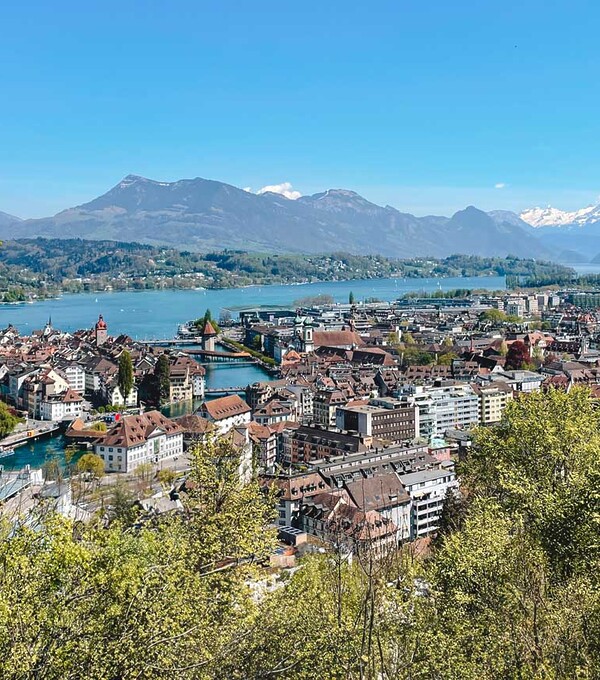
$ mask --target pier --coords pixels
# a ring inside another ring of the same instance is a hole
[[[235,387],[231,387],[215,388],[205,389],[204,396],[224,396],[232,394],[237,394],[245,392],[245,387],[239,386]]]
[[[206,362],[210,363],[215,362],[242,362],[248,365],[257,363],[257,361],[250,353],[243,351],[233,351],[225,345],[222,345],[231,351],[221,351],[213,349],[206,349],[202,347],[201,339],[196,338],[194,339],[176,339],[146,340],[141,342],[147,346],[181,348],[188,354],[196,356],[200,358],[202,363]]]
[[[194,349],[188,349],[185,353],[200,357],[208,362],[221,361],[242,361],[248,363],[254,363],[256,362],[250,354],[246,352],[222,352],[214,350]]]
[[[63,427],[63,423],[49,423],[47,427],[40,427],[32,429],[27,429],[11,434],[0,442],[0,447],[5,448],[16,448],[41,438],[51,436],[60,432]]]
[[[202,336],[193,338],[184,338],[162,339],[157,339],[143,340],[137,341],[141,344],[149,346],[163,347],[176,346],[202,346]]]

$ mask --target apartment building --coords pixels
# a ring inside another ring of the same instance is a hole
[[[367,451],[371,443],[371,437],[363,437],[342,432],[330,431],[320,427],[301,426],[282,430],[281,438],[281,463],[287,466],[298,463],[305,463],[310,461],[327,459],[338,456],[346,456]]]
[[[502,417],[507,404],[513,397],[513,390],[508,384],[500,382],[494,382],[487,385],[472,385],[473,389],[479,398],[479,418],[480,424],[484,426],[491,425],[500,421]]]
[[[399,397],[413,403],[418,409],[419,436],[429,440],[433,437],[442,436],[447,429],[469,429],[479,424],[479,398],[470,384],[466,383],[441,381],[431,386],[413,385],[402,386],[396,393]]]
[[[371,399],[368,403],[356,404],[349,404],[336,409],[336,425],[338,429],[354,431],[364,436],[374,437],[387,442],[394,443],[413,440],[419,435],[419,412],[416,404],[396,399],[389,398],[385,399]]]
[[[398,476],[411,499],[411,540],[422,538],[434,532],[438,528],[444,500],[449,490],[458,490],[458,481],[453,470],[441,468],[418,471]]]

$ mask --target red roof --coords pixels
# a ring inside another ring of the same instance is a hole
[[[211,320],[207,320],[204,327],[203,334],[205,336],[215,336],[218,334],[217,333],[214,328],[210,321]]]
[[[332,331],[315,331],[313,336],[315,347],[325,346],[326,347],[336,347],[340,348],[356,346],[363,346],[365,343],[357,333],[350,330],[334,330]]]
[[[120,446],[129,447],[144,443],[153,432],[158,429],[169,435],[182,433],[183,429],[173,421],[167,418],[158,411],[150,411],[140,415],[125,416],[107,433],[102,443],[111,446]]]
[[[211,419],[216,421],[250,412],[251,409],[246,402],[237,395],[232,395],[205,402],[201,407],[202,413]]]
[[[82,397],[73,389],[69,388],[62,397],[62,401],[65,403],[72,402],[79,402],[83,401]]]

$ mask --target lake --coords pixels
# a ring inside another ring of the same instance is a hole
[[[372,297],[387,301],[393,300],[409,292],[420,291],[428,292],[461,288],[494,290],[505,289],[505,277],[451,277],[424,279],[377,279],[290,285],[256,286],[238,289],[204,290],[160,290],[74,294],[30,304],[0,305],[0,326],[4,327],[12,322],[24,335],[42,326],[51,318],[54,327],[67,331],[93,326],[101,313],[108,324],[109,333],[113,335],[124,333],[138,340],[174,337],[179,324],[203,315],[208,307],[216,319],[222,310],[263,305],[291,305],[296,299],[328,293],[338,302],[347,302],[351,290],[357,302]]]
[[[427,279],[376,279],[345,282],[327,282],[298,285],[257,286],[239,289],[177,291],[173,290],[99,293],[66,295],[58,299],[41,301],[33,304],[0,305],[0,326],[14,325],[24,334],[43,327],[50,317],[54,327],[67,331],[94,326],[100,313],[105,317],[111,335],[127,334],[138,340],[174,337],[179,324],[204,314],[208,307],[217,318],[222,309],[233,309],[245,306],[274,305],[291,305],[296,299],[322,294],[329,294],[337,301],[345,303],[351,290],[357,301],[372,297],[387,301],[393,300],[409,292],[422,291],[449,290],[459,288],[497,290],[505,288],[505,277],[455,277]],[[269,374],[256,365],[217,364],[207,365],[207,388],[242,386],[261,380],[269,380]],[[8,468],[21,469],[26,463],[39,468],[49,457],[63,459],[64,441],[63,437],[55,437],[18,448],[15,455],[0,461]],[[181,415],[190,409],[189,403],[165,408],[168,415]]]

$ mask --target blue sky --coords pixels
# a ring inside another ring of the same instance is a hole
[[[303,194],[334,187],[352,188],[373,201],[419,214],[452,212],[468,204],[491,208],[520,209],[541,203],[572,210],[597,200],[600,190],[599,42],[600,2],[531,0],[492,2],[485,0],[305,1],[300,3],[184,0],[107,0],[86,2],[27,0],[5,3],[1,13],[0,72],[0,210],[26,217],[47,215],[102,194],[129,172],[163,180],[201,176],[255,189],[286,181]]]

